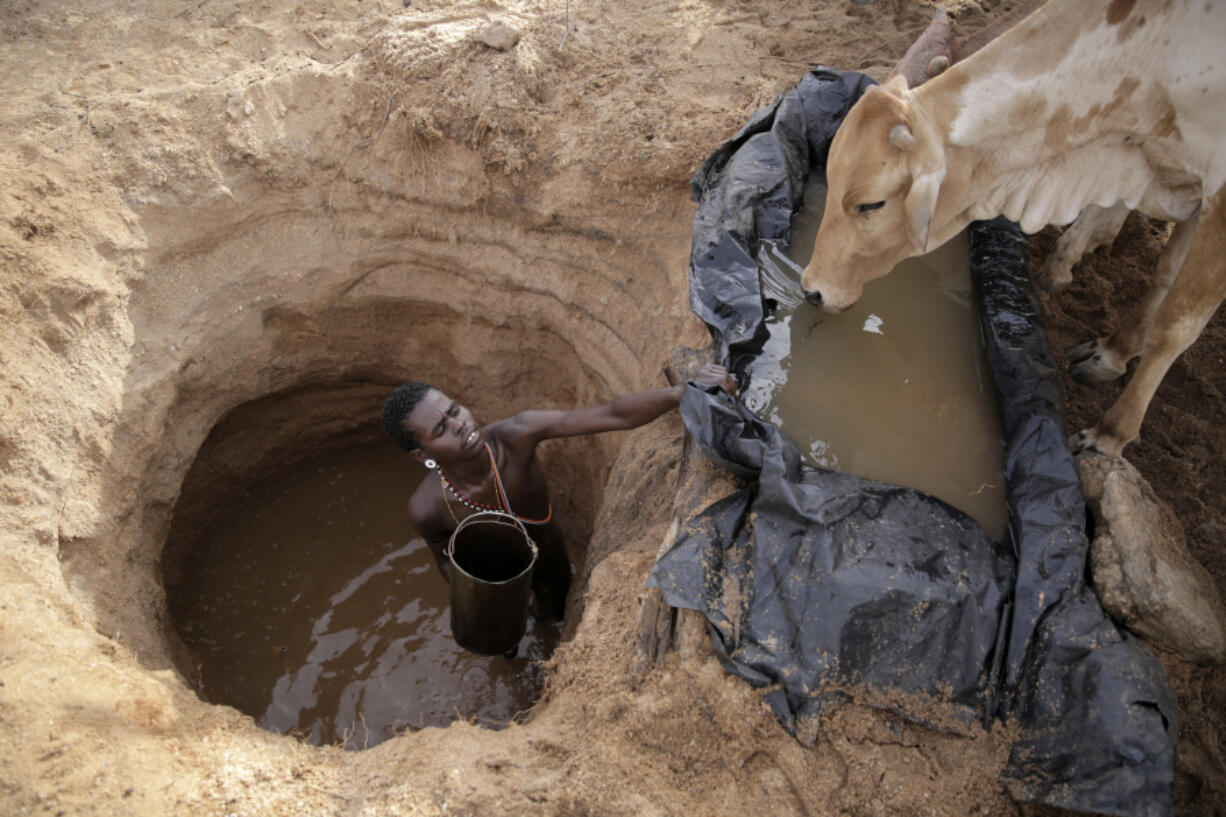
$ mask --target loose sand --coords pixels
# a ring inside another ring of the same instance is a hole
[[[560,0],[352,0],[0,2],[0,256],[3,260],[0,431],[0,806],[3,814],[362,815],[425,814],[690,815],[758,813],[987,815],[1046,811],[1013,804],[996,778],[1008,746],[1001,729],[965,737],[930,732],[855,703],[838,711],[808,749],[784,732],[756,693],[700,651],[670,655],[636,686],[628,681],[644,579],[679,502],[681,426],[675,415],[632,434],[559,444],[548,452],[567,487],[561,504],[583,562],[563,644],[556,653],[543,701],[526,723],[495,732],[466,723],[404,735],[363,753],[316,747],[258,729],[247,715],[201,702],[183,676],[190,663],[167,624],[162,574],[175,502],[210,429],[223,429],[196,475],[213,488],[191,498],[186,519],[205,519],[236,486],[295,456],[378,433],[376,408],[387,387],[413,375],[465,387],[481,417],[534,405],[569,406],[664,382],[661,368],[676,345],[703,346],[706,332],[687,311],[688,178],[707,154],[815,62],[882,77],[929,20],[931,7],[915,2]],[[1219,318],[1168,375],[1130,457],[1184,522],[1193,552],[1225,589],[1225,327]],[[1179,697],[1183,734],[1177,746],[1176,811],[1201,816],[1226,811],[1226,675],[1160,653]],[[1113,252],[1095,255],[1068,293],[1046,301],[1056,352],[1093,335],[1142,289],[1162,228],[1134,216]],[[1087,424],[1115,392],[1069,386],[1073,428]],[[970,0],[951,4],[959,29],[970,33],[1006,7]],[[517,45],[507,41],[481,31],[495,23],[519,32]],[[1034,238],[1040,256],[1053,237]]]

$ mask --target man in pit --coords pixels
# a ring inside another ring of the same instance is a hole
[[[559,529],[553,516],[545,477],[536,458],[536,448],[543,440],[637,428],[678,407],[685,385],[621,396],[606,404],[577,410],[529,410],[481,427],[468,409],[435,387],[413,381],[397,389],[386,400],[382,415],[385,428],[394,440],[431,471],[409,500],[409,515],[418,533],[426,540],[445,579],[450,581],[450,566],[444,548],[461,520],[474,513],[489,510],[512,514],[524,524],[539,550],[533,579],[534,613],[538,618],[561,620],[571,579],[571,567]],[[708,363],[689,381],[703,387],[718,387],[735,396],[739,389],[725,368]]]

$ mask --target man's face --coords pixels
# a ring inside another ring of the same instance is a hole
[[[484,438],[480,427],[468,410],[437,389],[431,389],[406,418],[404,422],[406,427],[414,433],[421,446],[422,458],[429,457],[444,463],[466,460],[483,452]]]

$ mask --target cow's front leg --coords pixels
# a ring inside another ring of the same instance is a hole
[[[1149,329],[1144,338],[1144,347],[1135,373],[1119,398],[1095,427],[1078,432],[1069,441],[1074,451],[1093,449],[1108,455],[1120,455],[1126,445],[1137,437],[1149,403],[1166,373],[1177,357],[1195,341],[1226,295],[1226,213],[1219,211],[1211,223],[1184,222],[1178,225],[1164,253],[1164,261],[1178,240],[1172,260],[1185,261],[1182,272],[1164,288],[1164,296],[1151,306],[1152,291],[1145,302],[1150,309]],[[1191,236],[1191,249],[1179,249],[1188,243]]]

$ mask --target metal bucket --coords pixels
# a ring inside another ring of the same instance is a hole
[[[525,631],[537,549],[519,519],[501,512],[477,512],[461,521],[449,540],[447,553],[451,566],[450,595],[451,627],[456,643],[466,649],[483,655],[501,655],[515,649]]]

